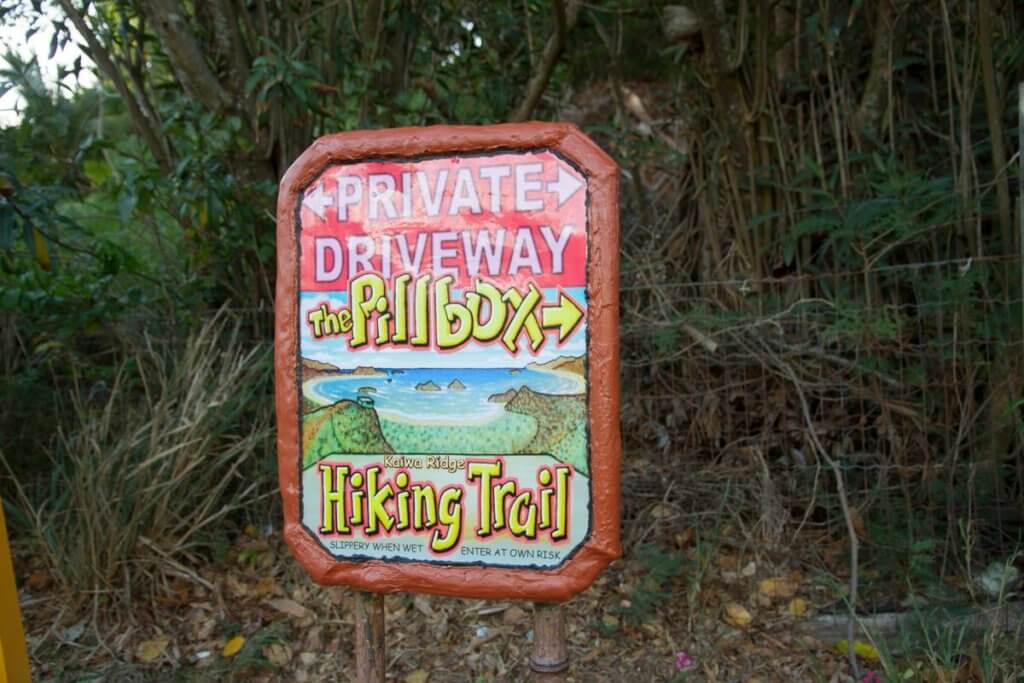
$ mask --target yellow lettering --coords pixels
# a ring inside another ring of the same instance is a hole
[[[571,473],[571,469],[566,466],[558,466],[555,473],[556,481],[556,521],[555,528],[551,534],[552,539],[562,539],[567,537],[569,492],[568,486]]]
[[[412,280],[412,276],[408,274],[402,274],[395,279],[395,331],[392,337],[392,343],[403,343],[407,341],[408,337],[408,322],[407,318],[408,312],[408,296],[407,285]]]
[[[320,468],[322,480],[323,499],[322,503],[323,517],[320,533],[327,534],[335,531],[335,522],[337,522],[337,533],[349,533],[350,529],[345,522],[344,485],[349,471],[349,467],[321,463]]]
[[[488,342],[496,340],[504,327],[507,317],[507,305],[502,297],[502,291],[491,284],[478,280],[475,287],[476,292],[468,292],[466,296],[467,306],[471,312],[474,323],[473,337],[480,342]],[[485,298],[488,304],[488,321],[481,325],[481,304]]]
[[[518,337],[525,327],[532,348],[535,352],[543,343],[545,338],[533,311],[542,298],[541,293],[531,281],[529,291],[525,297],[514,287],[509,288],[502,297],[515,308],[512,319],[502,337],[502,342],[510,352],[514,353],[518,352]]]
[[[524,491],[515,498],[511,506],[509,513],[509,528],[513,535],[518,536],[526,536],[531,539],[535,538],[537,529],[536,522],[536,506],[532,504],[532,497],[530,491]],[[525,523],[522,522],[521,517],[522,509],[525,505],[527,509],[527,518]]]
[[[389,484],[378,488],[379,477],[382,471],[381,466],[375,466],[367,469],[367,480],[368,514],[366,534],[375,534],[378,530],[378,525],[389,531],[395,522],[384,507],[385,501],[394,495],[394,488]]]
[[[435,492],[432,486],[428,486],[413,485],[413,528],[419,531],[423,530],[427,527],[433,527],[436,523],[436,518],[435,511],[436,505]]]
[[[501,476],[502,470],[502,461],[492,462],[473,462],[469,463],[467,474],[467,480],[472,481],[478,477],[480,478],[479,495],[480,506],[479,515],[479,527],[477,533],[478,537],[489,537],[493,530],[492,526],[491,499],[490,492],[492,479]]]
[[[387,300],[385,296],[385,284],[383,279],[376,274],[368,273],[355,278],[350,285],[350,297],[353,325],[350,346],[354,348],[365,345],[369,336],[369,324],[372,314],[376,311],[382,313],[387,310]]]
[[[459,346],[467,340],[473,328],[471,314],[465,305],[450,302],[449,295],[449,286],[455,279],[450,275],[446,275],[438,280],[435,284],[435,312],[438,346],[442,348],[453,348]],[[457,321],[458,325],[453,328],[453,324]]]
[[[505,527],[506,521],[505,500],[507,496],[514,495],[516,491],[516,486],[514,482],[510,481],[494,487],[493,493],[494,499],[493,507],[494,519],[494,529],[501,529]]]
[[[414,298],[414,318],[416,322],[416,333],[411,342],[415,346],[425,346],[430,343],[429,330],[429,292],[428,288],[432,278],[430,275],[424,275],[416,279]]]
[[[410,496],[409,491],[405,490],[409,483],[409,475],[405,472],[399,472],[395,478],[396,485],[400,490],[396,497],[396,506],[398,513],[398,522],[395,528],[403,530],[409,527],[409,516],[408,503]]]
[[[431,537],[431,548],[436,552],[445,552],[454,547],[460,539],[462,514],[461,499],[463,493],[462,489],[455,487],[448,487],[441,493],[439,509],[441,523],[447,526],[447,533],[443,535],[436,528]]]

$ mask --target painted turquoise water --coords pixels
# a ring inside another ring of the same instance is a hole
[[[526,386],[536,392],[559,395],[576,395],[584,393],[583,379],[573,374],[530,369],[490,368],[426,368],[422,369],[380,370],[385,374],[376,376],[354,375],[327,376],[308,383],[305,390],[310,397],[327,404],[345,399],[367,403],[366,398],[372,400],[373,406],[381,415],[422,424],[446,424],[472,422],[487,422],[504,414],[503,405],[488,401],[490,396]],[[428,382],[435,384],[441,391],[421,391],[416,386]],[[464,385],[463,389],[449,388],[455,380]]]

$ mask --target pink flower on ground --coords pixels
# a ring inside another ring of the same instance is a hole
[[[883,683],[881,676],[876,672],[872,671],[865,674],[863,678],[863,683]]]
[[[677,670],[684,670],[692,667],[696,664],[686,651],[681,651],[676,653],[676,658],[675,662]]]

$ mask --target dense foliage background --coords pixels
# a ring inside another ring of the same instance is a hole
[[[291,161],[319,134],[361,128],[537,119],[574,121],[614,156],[622,168],[624,523],[628,550],[657,577],[693,542],[678,539],[686,528],[732,529],[748,548],[799,554],[841,585],[838,612],[854,603],[868,611],[908,598],[939,605],[983,600],[976,579],[993,562],[1019,567],[1024,513],[1022,227],[1017,86],[1024,78],[1024,11],[1011,0],[694,0],[685,7],[652,0],[349,1],[307,0],[134,0],[27,2],[0,0],[0,21],[52,34],[51,59],[74,42],[95,66],[97,84],[74,90],[43,81],[38,63],[7,52],[0,88],[18,90],[24,102],[17,123],[0,128],[0,492],[28,566],[45,568],[79,613],[124,613],[221,556],[239,528],[277,524],[270,373],[276,183]]]

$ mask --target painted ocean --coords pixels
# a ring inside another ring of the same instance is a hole
[[[468,422],[487,423],[503,415],[505,411],[501,401],[491,401],[491,397],[527,387],[534,392],[559,396],[580,395],[586,392],[583,378],[572,373],[524,368],[425,368],[421,369],[381,369],[375,374],[349,374],[324,376],[304,383],[304,394],[318,404],[331,404],[341,400],[355,401],[374,408],[383,418],[418,424],[464,424]]]

